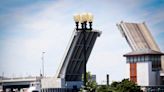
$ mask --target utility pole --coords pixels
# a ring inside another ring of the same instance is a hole
[[[107,86],[109,86],[109,74],[107,74]]]
[[[3,81],[4,73],[3,71],[1,78],[2,76],[1,80],[1,84],[3,92],[4,92]]]
[[[42,75],[44,78],[44,56],[45,52],[42,52]]]

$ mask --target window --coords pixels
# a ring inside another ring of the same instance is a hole
[[[149,56],[145,56],[145,61],[149,61]]]
[[[137,56],[134,56],[134,62],[137,62]]]
[[[160,67],[161,70],[161,63],[160,61],[158,66]]]
[[[154,61],[155,61],[155,57],[157,57],[153,55],[152,57],[151,55],[151,60]]]
[[[159,57],[155,56],[154,57],[154,61],[158,61],[157,57],[158,58]]]
[[[155,66],[155,63],[153,61],[152,63],[152,67],[154,70]]]
[[[154,71],[162,69],[161,68],[161,62],[159,61],[152,61],[152,70]]]
[[[137,58],[138,60],[136,61],[141,62],[141,56],[138,56]]]
[[[161,57],[159,56],[157,56],[157,60],[160,61],[161,61]]]
[[[144,57],[145,58],[146,57],[142,56],[141,57],[141,61],[145,61]]]
[[[130,57],[127,57],[127,62],[130,62]]]
[[[130,57],[130,62],[133,62],[133,57]]]

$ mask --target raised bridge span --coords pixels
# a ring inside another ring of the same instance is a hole
[[[83,47],[84,45],[83,40],[83,36],[82,31],[78,31],[74,30],[71,38],[62,61],[60,67],[59,65],[59,69],[58,69],[56,77],[65,79],[66,82],[73,81],[82,81],[82,75],[84,72],[84,56]],[[101,35],[101,32],[96,30],[90,30],[92,31],[87,31],[86,34],[86,39],[85,37],[86,45],[86,60],[87,62],[90,55],[97,38],[98,37]]]

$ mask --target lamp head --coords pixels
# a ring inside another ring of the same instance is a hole
[[[83,22],[87,22],[87,13],[82,13],[81,16],[81,24]]]
[[[81,21],[81,17],[80,14],[74,14],[74,16],[73,17],[75,22],[80,22]]]
[[[87,21],[89,22],[93,22],[93,17],[92,13],[87,13]]]

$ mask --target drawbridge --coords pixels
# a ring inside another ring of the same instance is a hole
[[[84,72],[84,57],[83,46],[84,48],[83,37],[84,37],[82,31],[78,31],[74,30],[71,38],[62,61],[61,65],[60,65],[58,70],[57,73],[56,77],[59,78],[61,78],[68,82],[75,81],[82,81],[82,75]],[[86,43],[86,60],[87,62],[90,55],[94,45],[97,38],[98,37],[101,35],[101,32],[96,30],[91,30],[93,31],[87,31],[85,35]]]

